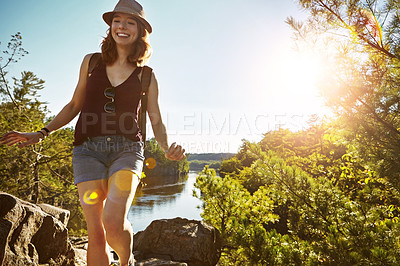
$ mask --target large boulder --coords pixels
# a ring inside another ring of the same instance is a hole
[[[178,262],[185,263],[189,266],[215,266],[220,258],[221,248],[220,232],[212,226],[201,221],[178,218],[173,219],[163,219],[154,221],[143,231],[138,232],[134,237],[134,246],[135,260],[140,261],[152,258],[156,258]]]
[[[69,216],[69,211],[47,205],[39,206],[19,199],[7,193],[0,192],[0,265],[36,265],[40,264],[57,265],[74,265],[74,261],[75,255],[71,245],[68,240],[68,231],[66,227]],[[62,221],[58,220],[58,216]]]
[[[36,205],[19,199],[7,193],[0,192],[0,265],[24,266],[29,265],[58,265],[62,266],[75,265],[86,265],[86,260],[87,237],[68,239],[68,231],[66,227],[69,217],[69,211],[45,204]],[[176,265],[200,266],[216,265],[220,256],[221,244],[219,231],[204,222],[179,218],[171,219],[155,220],[148,226],[146,230],[138,233],[134,237],[134,254],[137,266]]]

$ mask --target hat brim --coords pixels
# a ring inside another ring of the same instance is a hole
[[[133,16],[138,19],[138,20],[144,24],[146,30],[150,33],[152,32],[152,28],[150,24],[144,19],[142,17],[138,16],[135,14],[127,12],[122,12],[118,11],[118,12],[123,13],[125,13]],[[113,15],[117,12],[112,11],[114,12],[107,12],[103,14],[103,20],[110,26],[111,26]]]

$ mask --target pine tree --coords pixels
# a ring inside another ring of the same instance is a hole
[[[69,225],[70,233],[84,232],[84,217],[80,206],[76,187],[73,183],[72,154],[73,130],[69,127],[56,132],[40,143],[20,149],[14,146],[9,147],[4,145],[0,146],[0,190],[7,192],[25,200],[35,203],[46,203],[70,210],[71,214]],[[22,47],[22,34],[13,35],[4,53],[9,57],[0,59],[0,96],[2,100],[0,107],[0,126],[3,134],[12,130],[26,132],[32,132],[40,130],[50,119],[46,105],[38,100],[40,90],[44,89],[44,81],[29,71],[23,71],[20,78],[13,78],[13,86],[8,79],[6,69],[11,63],[16,63],[27,53]]]

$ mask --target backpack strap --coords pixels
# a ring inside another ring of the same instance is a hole
[[[152,68],[148,67],[149,66],[144,66],[142,70],[141,81],[141,85],[142,89],[141,94],[141,104],[140,119],[139,117],[140,122],[138,123],[140,126],[142,137],[142,139],[144,143],[145,146],[146,142],[146,121],[147,101],[147,96],[148,90],[151,80],[152,72]]]
[[[93,53],[90,58],[89,61],[88,68],[88,72],[87,77],[90,77],[93,71],[98,65],[101,59],[101,53]]]

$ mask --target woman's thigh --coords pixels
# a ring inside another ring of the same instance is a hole
[[[104,217],[108,218],[112,217],[116,222],[123,222],[126,218],[137,188],[139,184],[140,180],[139,176],[135,172],[127,170],[121,170],[116,172],[109,178],[108,183],[108,190],[107,199],[105,203],[104,210]]]
[[[103,227],[101,219],[103,213],[104,203],[107,196],[108,188],[107,189],[108,184],[106,179],[99,180],[93,180],[89,181],[81,182],[77,184],[78,191],[81,205],[84,213],[88,228],[88,233],[90,234],[94,231],[98,230]]]

